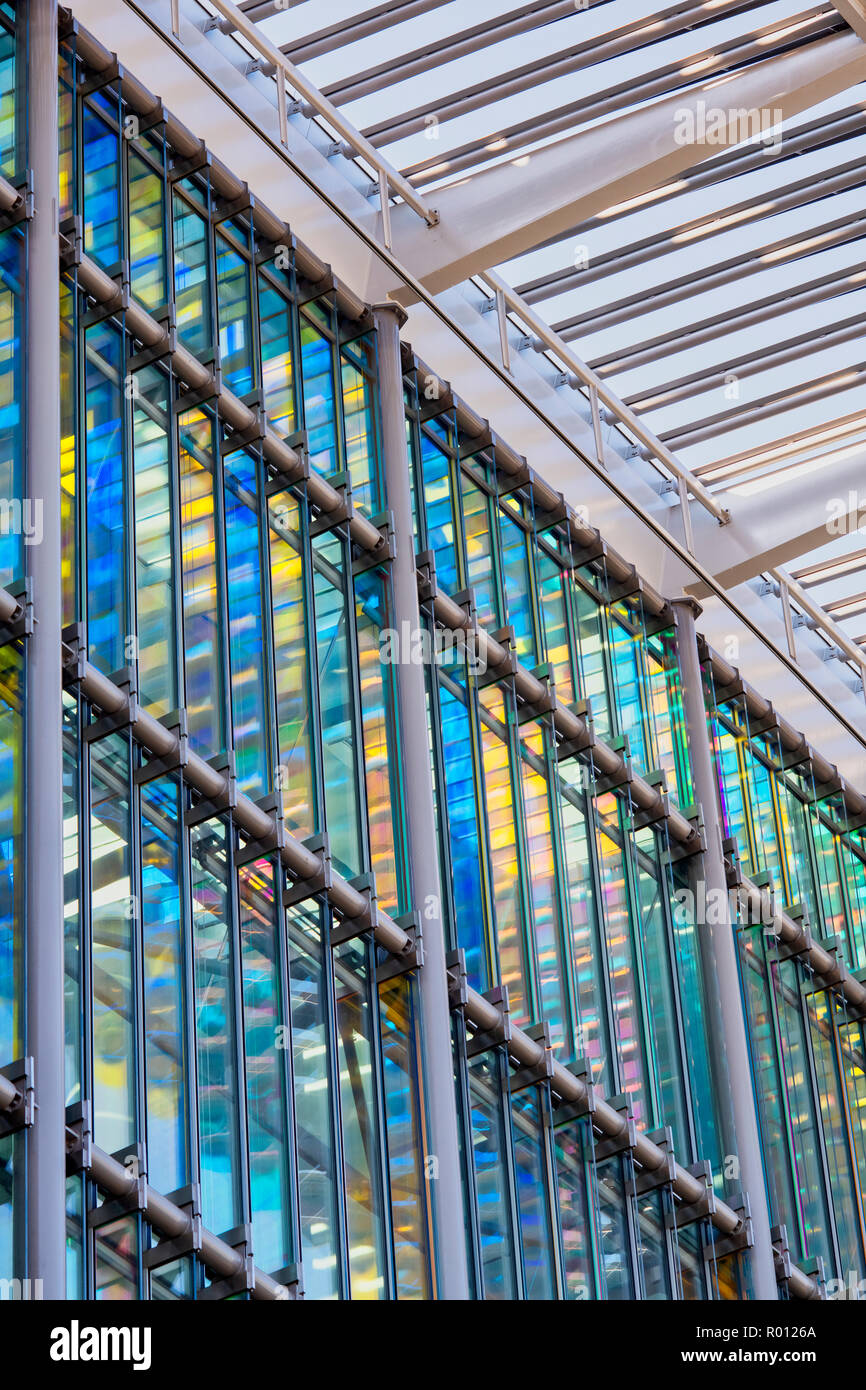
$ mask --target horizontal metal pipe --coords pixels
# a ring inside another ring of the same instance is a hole
[[[2,176],[0,176],[0,210],[7,212],[11,211],[18,207],[23,201],[22,196],[18,189]]]
[[[220,413],[232,428],[242,432],[255,429],[258,423],[256,414],[226,387],[218,384],[213,372],[180,343],[171,351],[168,330],[132,299],[123,311],[120,286],[88,257],[83,254],[78,269],[79,282],[91,296],[104,306],[119,313],[124,312],[128,328],[144,346],[163,350],[170,356],[174,373],[193,390],[212,389],[219,398]],[[261,445],[264,458],[291,482],[299,482],[305,475],[304,461],[299,454],[267,425]],[[342,507],[344,499],[326,479],[312,472],[307,479],[307,491],[312,503],[325,514],[334,513]],[[362,514],[354,513],[348,522],[352,538],[364,549],[374,554],[384,549],[386,542],[381,532]]]
[[[19,599],[9,593],[4,589],[0,589],[0,621],[7,622],[14,621],[20,617],[23,611],[22,605]]]
[[[164,1237],[175,1239],[188,1233],[192,1226],[192,1215],[146,1184],[144,1216],[151,1226]],[[104,1193],[120,1199],[132,1197],[136,1190],[137,1180],[132,1171],[117,1160],[97,1147],[92,1147],[89,1175]],[[200,1258],[211,1273],[224,1278],[243,1274],[245,1262],[243,1254],[209,1231],[202,1230]],[[283,1301],[289,1298],[288,1290],[268,1275],[255,1268],[252,1298],[264,1301]]]
[[[552,1064],[551,1089],[558,1098],[567,1103],[583,1105],[589,1101],[587,1083],[554,1060]],[[509,1057],[521,1066],[538,1067],[544,1062],[545,1048],[519,1028],[512,1025],[508,1045]],[[465,1013],[480,1031],[492,1031],[501,1020],[496,1007],[476,991],[469,988]],[[627,1117],[603,1100],[597,1100],[591,1117],[593,1126],[607,1137],[620,1138],[627,1128]],[[691,1205],[701,1200],[706,1191],[704,1183],[677,1164],[673,1185],[674,1190],[684,1203]],[[647,1171],[656,1171],[667,1162],[665,1153],[643,1134],[638,1134],[634,1153],[636,1161]],[[729,1234],[740,1228],[741,1217],[724,1203],[718,1200],[711,1220],[721,1232]]]
[[[844,964],[818,942],[811,939],[805,926],[773,907],[770,895],[744,876],[736,885],[738,894],[748,909],[751,919],[771,926],[779,941],[807,959],[819,983],[835,984],[841,991],[851,1008],[866,1018],[866,986],[848,972]]]
[[[724,689],[741,684],[747,709],[752,719],[761,720],[774,713],[771,702],[756,691],[746,682],[741,679],[739,671],[712,649],[708,647],[714,681],[718,688]],[[810,763],[816,783],[826,785],[832,783],[838,774],[838,769],[808,744],[803,734],[798,731],[785,719],[776,715],[778,731],[783,746],[789,751],[806,751],[804,760]],[[863,815],[866,810],[866,796],[842,778],[840,788],[847,810],[854,816]]]
[[[128,694],[89,662],[85,662],[79,685],[84,696],[108,715],[125,715],[129,710]],[[130,728],[137,742],[159,757],[180,760],[180,741],[177,734],[144,711],[139,711]],[[185,780],[210,801],[229,803],[231,790],[227,775],[190,750],[184,769]],[[242,793],[237,793],[232,815],[237,825],[252,840],[267,842],[275,839],[277,827],[275,818]],[[292,879],[308,881],[317,877],[321,870],[320,857],[284,830],[281,859]],[[338,874],[332,873],[327,895],[335,911],[344,919],[363,918],[369,909],[367,897]],[[374,913],[373,927],[377,942],[392,954],[401,955],[410,949],[411,941],[407,933],[387,914],[380,910]]]
[[[8,1110],[20,1101],[20,1093],[18,1089],[7,1077],[0,1073],[0,1111]]]
[[[797,1300],[812,1301],[820,1300],[821,1296],[818,1285],[806,1274],[792,1264],[787,1280],[788,1293]]]
[[[514,669],[509,667],[509,652],[474,621],[469,612],[444,593],[438,591],[432,603],[436,620],[452,630],[470,633],[477,644],[478,654],[489,670],[509,672],[519,695],[530,705],[542,705],[549,697],[548,689],[540,680],[518,663]],[[665,800],[660,792],[639,776],[632,775],[628,783],[631,800],[642,810],[667,821],[669,832],[679,843],[694,844],[699,833],[696,826]],[[588,735],[587,722],[557,699],[554,693],[552,703],[552,716],[556,732],[567,741],[584,741]],[[626,766],[621,754],[597,739],[592,745],[592,756],[597,769],[606,777],[626,777]]]
[[[576,513],[568,509],[568,526],[571,537],[579,547],[589,550],[603,544],[606,570],[613,579],[620,583],[635,576],[634,567],[615,551],[602,542],[599,531],[580,520]],[[529,487],[537,508],[542,511],[553,512],[561,505],[562,496],[532,470]],[[472,438],[487,437],[490,426],[461,400],[453,397],[459,427]],[[494,433],[493,438],[497,466],[514,475],[522,473],[526,465],[526,459]],[[668,607],[667,601],[645,582],[640,581],[640,592],[644,607],[656,617]],[[428,376],[436,374],[417,358],[421,372]]]
[[[108,50],[89,32],[78,25],[76,43],[77,51],[87,65],[98,73],[105,73],[113,66],[116,56]],[[170,113],[166,113],[165,134],[168,143],[182,159],[191,159],[200,153],[203,144],[186,126]],[[124,98],[130,107],[142,116],[154,115],[161,107],[160,100],[124,69],[122,81]],[[291,234],[284,221],[257,200],[251,210],[252,220],[264,238],[276,244],[289,243]],[[230,201],[246,195],[246,185],[212,155],[209,168],[211,181],[218,193]],[[314,285],[332,275],[329,266],[318,258],[311,249],[295,239],[295,257],[300,273]],[[333,277],[338,308],[348,318],[357,322],[367,316],[369,309],[366,302]]]

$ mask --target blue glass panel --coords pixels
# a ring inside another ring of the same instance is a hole
[[[249,264],[221,235],[216,234],[216,255],[220,358],[224,380],[236,394],[244,396],[253,388],[251,293]]]
[[[119,136],[101,116],[85,104],[83,115],[83,130],[82,149],[84,192],[84,244],[86,253],[108,270],[113,268],[121,258],[121,244],[119,182]]]
[[[263,599],[259,520],[257,464],[246,453],[235,453],[224,462],[227,583],[233,729],[233,742],[239,786],[244,792],[255,797],[261,797],[270,784],[267,729],[267,709],[264,661]]]
[[[240,1218],[240,1182],[237,1057],[236,1053],[234,975],[236,957],[230,918],[226,832],[222,822],[210,821],[191,829],[192,894],[199,1138],[203,1220],[216,1233],[232,1228]]]
[[[189,1181],[187,1050],[184,1022],[182,882],[179,839],[180,811],[178,786],[172,781],[154,781],[141,787],[142,924],[144,963],[145,1071],[149,1180],[161,1192],[172,1192]]]
[[[447,826],[449,838],[458,944],[465,952],[468,977],[473,987],[482,990],[489,988],[486,949],[484,898],[482,883],[473,748],[468,715],[464,704],[446,686],[441,686],[439,698],[445,779]]]
[[[280,952],[277,941],[274,869],[268,861],[261,861],[239,870],[240,926],[250,1182],[254,1250],[259,1267],[271,1271],[282,1269],[292,1260],[291,1219],[292,1194],[289,1188],[286,1073],[283,1059],[287,1042],[279,975]]]
[[[85,389],[86,393],[86,501],[88,646],[91,660],[106,673],[112,673],[131,660],[124,638],[130,633],[126,613],[125,496],[123,449],[122,349],[119,333],[107,324],[99,324],[86,331]]]

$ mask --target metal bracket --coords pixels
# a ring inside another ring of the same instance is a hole
[[[233,810],[237,804],[237,785],[235,755],[233,750],[228,750],[207,760],[209,766],[226,775],[226,791],[216,799],[211,799],[200,796],[184,814],[184,824],[188,827],[194,827],[209,819],[215,818]]]
[[[664,1153],[665,1162],[656,1170],[636,1168],[633,1177],[627,1180],[627,1189],[631,1195],[638,1196],[673,1184],[676,1174],[677,1165],[673,1145],[672,1128],[667,1125],[645,1136]]]
[[[191,156],[185,159],[175,158],[170,161],[168,173],[168,180],[171,185],[178,182],[202,170],[211,168],[212,162],[212,157],[204,141],[201,140],[197,151]]]
[[[186,387],[183,382],[179,382],[181,389],[171,404],[172,415],[183,414],[202,405],[218,402],[223,390],[222,373],[218,347],[211,355],[199,357],[201,365],[210,369],[211,375],[209,380],[200,388],[193,389]]]
[[[307,430],[301,429],[281,440],[286,447],[291,449],[298,455],[300,463],[300,473],[290,478],[268,459],[264,459],[266,473],[265,496],[269,499],[296,487],[303,487],[308,481],[311,475],[311,468]]]
[[[127,695],[127,703],[125,709],[113,714],[103,714],[96,720],[86,725],[82,732],[83,741],[89,744],[97,741],[111,733],[127,730],[138,721],[141,713],[138,697],[136,669],[132,666],[127,666],[110,675],[108,679]]]
[[[631,801],[632,810],[628,818],[628,826],[634,830],[641,829],[667,819],[670,812],[670,798],[667,788],[665,774],[657,770],[644,774],[644,781],[659,790],[659,805],[652,811],[635,808]]]
[[[176,709],[161,717],[158,722],[176,735],[178,742],[177,754],[170,756],[152,756],[139,767],[134,770],[133,779],[136,785],[145,785],[158,778],[186,768],[189,756],[187,714],[185,709]]]
[[[33,1058],[28,1056],[0,1068],[0,1072],[16,1089],[16,1096],[11,1105],[0,1112],[0,1138],[30,1127],[34,1123],[36,1105],[35,1100],[34,1065]]]
[[[302,1272],[302,1265],[299,1261],[274,1272],[270,1276],[274,1281],[282,1285],[287,1289],[289,1300],[303,1300],[304,1294]]]
[[[31,578],[27,577],[7,586],[7,593],[20,600],[18,614],[5,622],[0,623],[0,647],[12,641],[32,635],[34,628],[34,615]]]
[[[468,1001],[468,981],[464,950],[459,948],[450,952],[446,956],[446,968],[449,1002],[451,1010],[463,1009]]]
[[[667,847],[662,851],[661,858],[662,862],[666,865],[692,858],[705,851],[706,844],[702,813],[699,806],[693,804],[678,808],[685,819],[692,823],[694,832],[687,842],[672,841],[669,836]]]
[[[430,550],[416,554],[416,579],[418,588],[419,604],[423,606],[432,605],[438,593],[438,587],[436,575],[435,551]]]
[[[145,1151],[143,1144],[135,1143],[114,1152],[112,1157],[130,1171],[135,1180],[135,1185],[126,1196],[111,1198],[87,1213],[87,1229],[97,1229],[128,1214],[146,1212],[148,1204],[148,1188]]]
[[[519,698],[517,717],[518,726],[553,714],[557,705],[554,670],[549,663],[543,663],[533,669],[531,673],[544,687],[544,693],[540,700],[534,704]]]
[[[378,919],[377,896],[375,874],[371,872],[362,874],[348,881],[351,887],[355,888],[366,900],[366,907],[357,917],[339,917],[332,920],[330,939],[332,945],[338,945],[366,934],[375,930]]]
[[[634,1150],[637,1140],[637,1135],[635,1122],[629,1110],[628,1096],[618,1095],[607,1099],[607,1103],[612,1109],[625,1114],[626,1126],[620,1135],[594,1139],[594,1151],[596,1162],[601,1162],[613,1156]]]
[[[220,439],[219,448],[221,458],[244,449],[259,447],[267,432],[267,423],[261,391],[257,390],[240,399],[252,413],[254,418],[251,424],[245,429],[227,429]]]
[[[844,960],[842,943],[838,935],[832,937],[819,939],[818,944],[830,955],[834,962],[834,966],[832,970],[821,977],[821,982],[817,983],[813,980],[805,980],[802,986],[804,994],[816,994],[826,990],[840,987],[848,976],[848,971]]]
[[[354,515],[354,507],[352,497],[351,477],[347,471],[328,476],[327,481],[340,496],[340,504],[331,512],[320,512],[310,524],[309,533],[312,538],[350,524]]]
[[[688,1167],[687,1171],[705,1184],[705,1192],[695,1204],[678,1204],[670,1215],[670,1219],[675,1225],[677,1229],[701,1220],[710,1218],[715,1211],[717,1203],[712,1183],[712,1171],[708,1160],[702,1160]]]
[[[0,230],[6,230],[18,224],[32,220],[35,212],[35,205],[33,191],[33,172],[28,170],[23,179],[15,181],[15,186],[19,194],[19,201],[9,209],[0,215]]]
[[[555,756],[558,763],[585,752],[590,752],[597,742],[596,737],[591,703],[587,698],[566,706],[570,711],[583,720],[584,726],[584,733],[576,739],[561,738],[555,744]]]
[[[499,1021],[489,1030],[475,1032],[467,1041],[467,1057],[471,1058],[494,1048],[507,1044],[511,1037],[511,1026],[507,987],[498,986],[484,993],[484,999],[498,1010]]]
[[[163,326],[166,336],[163,342],[150,347],[144,347],[128,359],[127,373],[134,373],[145,367],[170,358],[177,350],[178,344],[175,305],[170,303],[151,311],[151,317]]]
[[[329,891],[333,881],[333,874],[328,834],[319,834],[308,838],[302,842],[305,848],[318,856],[320,869],[311,877],[306,879],[299,878],[284,890],[282,897],[283,905],[289,907],[300,904]]]
[[[193,1183],[167,1195],[167,1200],[190,1214],[190,1224],[186,1232],[177,1237],[160,1239],[156,1245],[143,1252],[142,1260],[145,1268],[150,1271],[160,1268],[185,1255],[192,1254],[199,1254],[202,1248],[202,1212],[201,1189],[199,1183]]]
[[[395,919],[396,924],[409,936],[409,944],[399,956],[388,953],[378,964],[376,970],[376,979],[379,984],[385,981],[418,969],[424,964],[423,934],[421,916],[416,910]]]
[[[588,1058],[581,1056],[566,1065],[566,1069],[576,1078],[583,1082],[586,1089],[586,1100],[582,1103],[570,1101],[566,1102],[554,1100],[553,1123],[555,1127],[592,1116],[596,1110],[596,1092],[592,1078],[591,1065]]]
[[[80,325],[85,328],[107,321],[115,316],[124,314],[130,305],[130,294],[131,274],[129,261],[124,258],[105,272],[114,283],[117,290],[116,298],[109,301],[98,301],[81,316]]]
[[[594,795],[598,795],[627,786],[634,780],[628,736],[624,734],[612,738],[609,745],[614,751],[619,753],[622,759],[622,766],[620,770],[607,776],[594,778]],[[595,773],[595,763],[592,769]]]
[[[81,215],[77,214],[63,219],[60,225],[59,233],[60,237],[60,263],[63,270],[74,271],[81,264],[83,253],[83,220]]]
[[[352,560],[352,574],[357,575],[371,569],[393,562],[396,557],[396,537],[393,511],[387,510],[370,518],[372,524],[380,533],[383,543],[374,552],[361,547]]]
[[[286,835],[281,792],[276,792],[254,802],[258,807],[273,818],[273,829],[264,839],[248,841],[234,853],[236,866],[241,867],[262,858],[281,853],[286,843]]]
[[[237,1274],[220,1279],[197,1293],[197,1299],[203,1301],[217,1301],[244,1293],[251,1293],[255,1287],[255,1268],[252,1250],[252,1229],[250,1224],[246,1223],[222,1234],[219,1238],[243,1255],[243,1267]]]
[[[740,1225],[728,1235],[714,1235],[713,1240],[705,1245],[703,1251],[704,1259],[723,1258],[753,1247],[754,1243],[753,1225],[748,1194],[742,1192],[727,1197],[727,1205],[740,1216]]]
[[[538,1042],[544,1049],[542,1060],[535,1066],[525,1066],[509,1074],[509,1088],[512,1095],[531,1086],[551,1081],[554,1071],[554,1066],[549,1022],[544,1020],[539,1023],[525,1028],[524,1032],[534,1041]]]
[[[92,1165],[92,1110],[90,1101],[86,1100],[66,1107],[66,1171],[69,1176],[89,1171]]]
[[[516,638],[513,626],[509,625],[489,633],[490,638],[506,650],[506,661],[498,667],[489,666],[484,674],[478,677],[478,687],[482,688],[515,676],[518,668],[516,649]],[[477,645],[477,639],[474,635],[477,629],[473,628],[471,632],[466,632],[466,648],[471,640]]]

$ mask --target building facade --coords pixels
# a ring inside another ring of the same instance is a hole
[[[661,596],[545,483],[543,459],[524,461],[400,337],[400,310],[361,301],[229,170],[77,24],[44,0],[0,6],[2,476],[0,762],[0,1278],[43,1280],[50,1295],[79,1299],[309,1298],[716,1299],[811,1297],[866,1278],[863,1016],[866,999],[866,800],[703,640],[695,604]]]

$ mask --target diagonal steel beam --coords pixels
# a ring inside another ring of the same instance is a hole
[[[522,167],[507,162],[484,170],[471,179],[436,190],[439,226],[422,230],[409,210],[397,206],[392,212],[395,253],[434,294],[485,269],[520,255],[608,207],[648,191],[694,165],[699,147],[682,140],[685,111],[697,118],[700,108],[717,105],[721,97],[711,83],[705,83],[536,151]],[[855,34],[844,32],[754,65],[723,86],[725,110],[779,111],[785,120],[866,78],[866,50]]]

